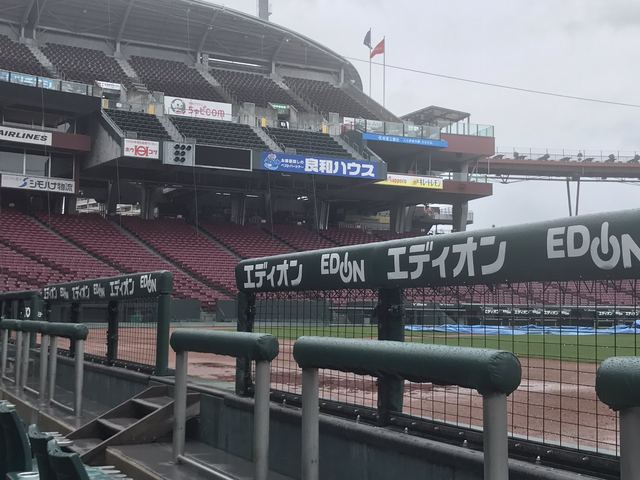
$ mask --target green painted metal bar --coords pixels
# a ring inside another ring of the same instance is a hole
[[[78,301],[96,302],[113,300],[156,297],[165,294],[171,294],[173,289],[173,275],[167,271],[151,272],[104,278],[53,285],[44,287],[42,294],[45,301],[52,303],[68,303]]]
[[[236,309],[237,307],[237,332],[253,332],[253,320],[255,313],[255,295],[249,293],[249,295],[239,292],[237,296]],[[251,367],[251,360],[244,357],[240,357],[236,359],[236,375],[235,390],[237,395],[249,395],[252,388]]]
[[[620,480],[630,480],[635,479],[640,471],[640,456],[637,455],[640,448],[640,357],[611,357],[602,362],[596,374],[596,391],[598,398],[612,409],[619,412],[620,418]]]
[[[279,354],[279,346],[277,338],[269,334],[248,333],[221,331],[207,331],[191,329],[177,329],[171,336],[170,344],[174,351],[179,352],[183,351],[215,354],[236,357],[246,357],[253,361],[272,361]]]
[[[596,374],[596,392],[599,399],[615,411],[619,411],[630,408],[640,407],[640,357],[611,357],[602,362]]]
[[[401,378],[414,382],[429,382],[439,385],[456,385],[477,390],[481,394],[497,392],[509,395],[519,386],[521,379],[521,365],[516,356],[509,352],[491,349],[384,341],[302,336],[294,343],[293,357],[301,368],[315,368],[328,369],[376,377],[390,377]]]
[[[169,375],[169,369],[168,365],[169,359],[170,325],[170,315],[171,293],[164,293],[158,297],[157,318],[156,351],[156,357],[155,374],[159,376]],[[172,288],[173,279],[171,277],[171,290]]]
[[[305,252],[258,259],[243,260],[236,267],[236,282],[239,290],[246,293],[257,292],[301,290],[330,290],[350,288],[382,288],[450,286],[535,281],[594,280],[636,278],[640,260],[640,209],[583,216],[525,225],[398,240],[355,246]]]
[[[390,288],[379,289],[376,311],[378,322],[378,340],[404,342],[404,293],[402,289]],[[402,412],[403,406],[404,380],[400,378],[384,376],[378,379],[378,426],[386,426],[390,424],[391,412]]]

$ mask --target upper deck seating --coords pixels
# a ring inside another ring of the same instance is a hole
[[[150,90],[165,93],[164,95],[227,103],[223,96],[194,68],[189,66],[183,62],[170,60],[136,56],[132,56],[129,60],[134,69]]]
[[[89,85],[93,85],[95,81],[101,81],[121,84],[128,88],[131,82],[122,68],[115,59],[100,50],[52,43],[48,43],[41,48],[46,57],[63,72],[65,79]]]
[[[183,117],[173,117],[172,121],[182,135],[188,138],[195,138],[198,144],[221,146],[226,147],[264,150],[270,150],[267,146],[248,125],[234,123],[225,121],[207,120]]]
[[[306,112],[305,108],[270,78],[257,74],[248,73],[217,69],[212,69],[211,73],[221,85],[225,86],[229,90],[235,95],[240,103],[248,102],[253,103],[258,107],[268,108],[270,103],[276,103],[290,105],[294,107],[298,112]]]
[[[284,77],[284,82],[295,91],[298,92],[311,103],[317,105],[320,111],[327,113],[337,113],[343,116],[355,118],[362,118],[376,120],[381,120],[378,116],[369,111],[343,90],[324,81],[304,79],[292,77]]]
[[[104,111],[109,115],[125,134],[128,131],[137,132],[138,138],[143,139],[157,141],[172,141],[171,137],[155,115],[152,115],[143,113],[109,109]]]
[[[277,144],[282,145],[286,148],[295,148],[296,154],[300,155],[319,156],[334,158],[354,159],[349,152],[342,147],[337,141],[333,139],[330,135],[316,132],[296,130],[281,128],[265,128],[265,131]]]
[[[49,77],[51,76],[26,45],[11,40],[8,36],[0,35],[0,69],[20,73],[38,76]]]

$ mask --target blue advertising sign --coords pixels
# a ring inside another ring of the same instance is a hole
[[[4,71],[0,71],[0,81],[3,81],[8,82],[9,80],[9,72]]]
[[[387,142],[404,144],[439,147],[444,148],[448,147],[448,142],[441,140],[434,140],[411,137],[403,137],[365,133],[362,138],[365,140],[370,140]]]
[[[368,179],[376,179],[377,171],[377,164],[374,162],[366,162],[344,159],[336,159],[286,154],[284,153],[262,152],[262,169],[280,172],[322,175]]]
[[[37,77],[29,75],[22,74],[16,73],[11,73],[11,83],[15,83],[34,87],[37,86]]]

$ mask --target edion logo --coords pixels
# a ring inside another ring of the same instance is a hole
[[[619,238],[613,235],[609,235],[609,222],[604,222],[601,227],[600,235],[592,239],[588,228],[582,225],[563,227],[549,228],[547,235],[547,259],[576,258],[589,254],[595,266],[603,270],[611,270],[618,266],[621,258],[624,269],[632,268],[632,255],[640,261],[640,248],[629,234],[622,234]]]
[[[344,255],[344,259],[341,260],[339,253],[323,254],[321,257],[321,275],[332,275],[339,274],[342,281],[345,284],[365,281],[364,260],[359,261],[349,261],[349,254],[347,251]]]

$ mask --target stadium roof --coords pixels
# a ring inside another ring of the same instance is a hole
[[[400,117],[402,120],[412,122],[417,125],[429,124],[433,125],[438,124],[440,125],[456,123],[470,117],[469,113],[453,110],[435,106],[430,106],[425,108],[424,108]]]
[[[196,53],[201,52],[224,60],[252,62],[264,65],[274,61],[278,64],[339,73],[344,66],[344,81],[352,80],[357,87],[362,89],[362,81],[355,67],[346,59],[321,44],[293,31],[254,16],[201,0],[0,0],[0,22],[9,23],[21,29],[42,31],[48,30],[107,39],[113,43],[132,44],[163,47]]]

